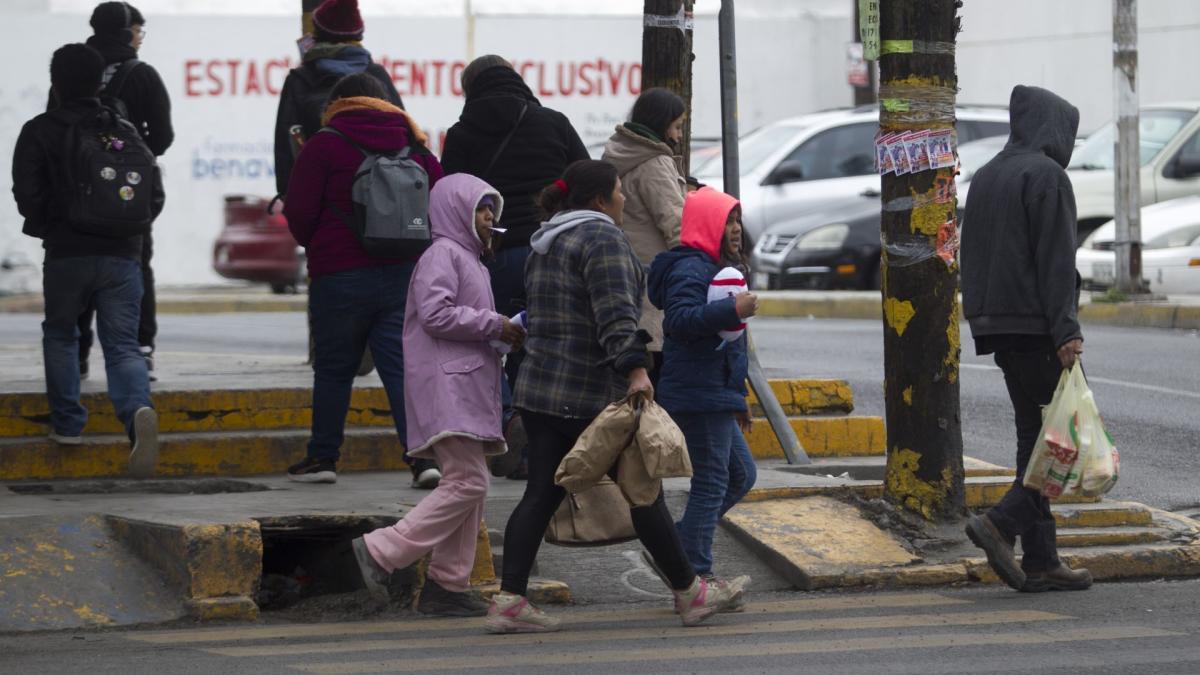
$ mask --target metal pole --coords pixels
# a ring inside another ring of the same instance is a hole
[[[725,192],[736,197],[740,195],[738,143],[738,123],[734,5],[733,0],[722,0],[718,18],[719,24],[720,80],[721,90],[723,174]],[[759,360],[750,331],[746,330],[749,360],[748,377],[751,386],[780,444],[789,464],[810,464],[811,460],[804,451],[785,412],[775,396]]]
[[[473,7],[472,0],[464,0],[464,13],[466,34],[465,38],[466,44],[466,61],[469,62],[475,58],[475,49],[476,25]]]
[[[1139,104],[1136,81],[1138,56],[1136,0],[1113,0],[1113,75],[1117,133],[1115,143],[1115,220],[1116,230],[1115,253],[1116,257],[1115,286],[1118,291],[1131,295],[1143,293],[1141,254],[1140,199]]]

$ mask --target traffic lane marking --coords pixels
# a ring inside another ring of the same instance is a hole
[[[442,619],[414,617],[403,621],[306,624],[225,629],[220,628],[132,633],[126,636],[130,640],[159,644],[178,644],[243,641],[290,638],[349,636],[391,633],[418,633],[467,627],[479,627],[478,621],[473,619]],[[953,598],[931,593],[899,593],[875,596],[833,596],[751,604],[744,614],[749,615],[793,612],[883,608],[913,608],[973,604],[972,601]],[[560,614],[566,623],[575,624],[657,620],[674,616],[668,606],[624,611],[595,610]]]
[[[482,621],[474,623],[472,634],[419,640],[380,640],[230,647],[207,647],[200,650],[206,653],[235,657],[260,657],[311,654],[358,653],[372,651],[477,647],[503,647],[526,644],[554,644],[700,638],[741,635],[927,627],[977,626],[1070,620],[1074,617],[1035,610],[996,611],[926,614],[880,615],[773,621],[740,621],[735,624],[708,624],[690,628],[681,626],[632,628],[550,633],[517,634],[504,636],[484,634]]]
[[[1186,397],[1200,399],[1200,393],[1158,386],[1099,377],[1087,376],[1087,382],[1120,386],[1153,392]],[[1000,367],[983,364],[962,363],[960,368],[987,371],[1000,371]]]
[[[661,647],[634,650],[624,649],[585,652],[577,651],[558,653],[535,650],[516,654],[506,653],[499,662],[495,655],[467,656],[444,655],[433,658],[290,665],[292,669],[320,675],[353,675],[365,673],[462,670],[502,666],[506,668],[566,665],[576,666],[626,662],[683,661],[748,657],[765,657],[823,653],[838,653],[1007,645],[1022,646],[1076,642],[1181,637],[1184,633],[1134,626],[1068,629],[1052,633],[1028,631],[1005,633],[964,634],[960,633],[926,635],[886,636],[842,639],[835,642],[825,639],[808,641],[755,644],[734,643],[713,646]]]

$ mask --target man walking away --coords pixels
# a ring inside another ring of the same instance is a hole
[[[1021,484],[1042,424],[1041,408],[1050,403],[1063,369],[1072,367],[1082,352],[1082,336],[1077,317],[1079,278],[1075,270],[1076,209],[1072,186],[1065,170],[1072,152],[1079,119],[1078,109],[1048,90],[1018,85],[1012,92],[1010,103],[1011,136],[1004,150],[976,173],[963,220],[961,258],[964,313],[970,325],[978,355],[991,354],[1002,371],[1014,409],[1017,435],[1017,478],[1000,503],[982,516],[973,516],[966,527],[969,538],[986,552],[991,568],[1012,588],[1027,592],[1088,589],[1093,581],[1087,569],[1071,570],[1057,556],[1055,521],[1047,498]],[[1018,566],[1012,547],[1019,535],[1024,555]]]
[[[61,445],[80,445],[88,411],[80,403],[78,318],[89,303],[97,309],[100,342],[104,352],[109,397],[132,442],[130,473],[136,477],[152,476],[158,457],[157,418],[150,399],[147,363],[138,350],[137,334],[143,289],[140,262],[142,239],[165,202],[161,179],[152,154],[131,125],[102,108],[98,96],[105,67],[103,56],[84,44],[69,44],[54,52],[51,64],[52,87],[62,106],[28,121],[20,132],[13,158],[13,193],[24,222],[23,233],[42,239],[45,250],[43,348],[51,427],[50,438]],[[94,172],[83,169],[97,165],[102,168]]]
[[[126,2],[103,2],[96,6],[89,22],[95,33],[86,42],[104,57],[105,66],[100,97],[113,106],[133,124],[153,154],[158,157],[165,153],[174,140],[168,92],[156,69],[138,59],[138,52],[146,36],[145,19],[138,9]],[[138,331],[138,344],[153,378],[154,363],[153,356],[157,331],[155,282],[151,262],[153,247],[152,236],[149,232],[143,236],[140,260],[144,288]],[[87,378],[90,350],[95,340],[91,326],[95,310],[90,305],[79,318],[80,342],[80,374]],[[52,91],[49,110],[58,106]]]

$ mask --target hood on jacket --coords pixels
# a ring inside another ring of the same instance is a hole
[[[494,204],[496,222],[500,218],[503,207],[503,199],[497,190],[479,178],[465,173],[447,175],[437,182],[430,192],[429,207],[430,226],[433,239],[447,238],[478,255],[483,253],[483,245],[475,230],[475,212],[483,200],[490,198]]]
[[[328,125],[345,134],[361,146],[380,152],[395,152],[411,145],[411,131],[407,116],[398,112],[361,107],[347,109],[336,114],[329,120]]]
[[[409,113],[388,101],[367,96],[356,96],[339,99],[330,103],[322,115],[322,124],[328,125],[335,116],[341,113],[353,110],[373,110],[401,115],[407,122],[411,136],[417,143],[423,146],[428,146],[428,136],[420,127]]]
[[[138,57],[138,53],[128,42],[124,42],[117,36],[106,34],[98,34],[87,37],[86,44],[99,52],[104,58],[106,65],[121,62]]]
[[[735,198],[708,186],[687,194],[682,214],[680,245],[700,250],[707,254],[714,263],[719,263],[721,256],[721,244],[724,234],[724,228],[730,214],[741,203]]]
[[[363,47],[353,44],[317,43],[305,55],[303,61],[307,63],[313,63],[319,72],[343,77],[347,75],[364,72],[371,63],[370,53]]]
[[[650,302],[658,309],[665,310],[667,289],[666,278],[676,264],[688,259],[696,259],[706,265],[712,266],[716,264],[707,252],[682,245],[671,250],[660,253],[652,261],[647,279],[647,296]]]
[[[1065,169],[1068,165],[1073,151],[1079,122],[1079,112],[1077,108],[1051,91],[1037,87],[1018,85],[1012,91],[1009,104],[1011,134],[1005,149],[1017,149],[1044,153]]]
[[[463,124],[487,134],[498,135],[508,134],[517,121],[524,106],[537,106],[541,104],[518,73],[507,67],[497,66],[483,71],[475,78],[459,119]]]
[[[540,228],[533,234],[530,241],[531,247],[534,253],[543,255],[547,254],[558,236],[584,223],[597,220],[603,221],[615,226],[615,222],[607,215],[601,212],[585,209],[558,212],[547,221],[541,224]]]
[[[606,143],[603,155],[603,159],[616,167],[619,175],[624,175],[646,162],[660,155],[664,155],[674,159],[674,154],[670,146],[661,141],[655,141],[638,134],[623,125],[618,125],[615,132]]]

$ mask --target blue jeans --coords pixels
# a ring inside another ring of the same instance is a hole
[[[80,435],[89,415],[80,402],[79,346],[80,333],[77,325],[80,314],[90,305],[96,308],[99,340],[104,354],[109,396],[119,419],[129,431],[135,411],[143,407],[152,407],[146,361],[139,351],[138,334],[143,288],[141,267],[138,260],[107,256],[88,256],[45,260],[44,266],[44,289],[45,319],[43,323],[43,347],[51,426],[56,433],[68,436]]]
[[[693,467],[691,487],[685,511],[677,526],[684,549],[697,574],[704,575],[712,573],[712,545],[716,527],[721,517],[742,499],[755,483],[757,475],[756,465],[745,439],[732,412],[716,413],[673,413],[672,417],[684,433]]]
[[[364,268],[314,277],[310,286],[309,296],[314,344],[314,377],[311,438],[306,452],[309,458],[336,462],[339,458],[354,380],[366,346],[370,346],[376,367],[389,399],[396,429],[402,443],[407,445],[404,394],[403,333],[407,293],[415,263]]]

